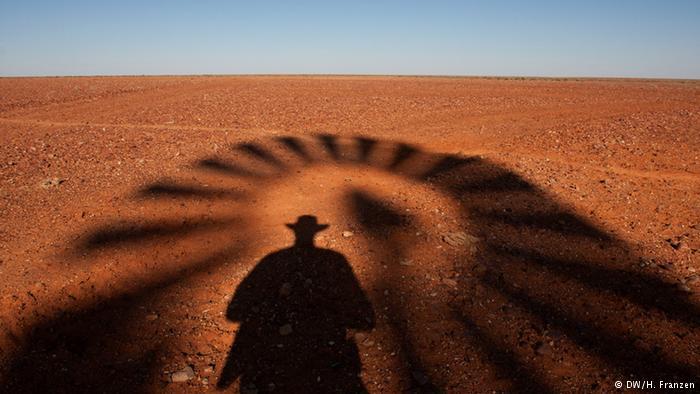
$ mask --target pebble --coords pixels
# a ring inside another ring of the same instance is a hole
[[[48,178],[44,180],[43,180],[40,186],[46,189],[54,187],[58,187],[60,185],[65,182],[65,179],[57,178]]]
[[[202,370],[201,373],[202,376],[209,376],[213,375],[214,371],[214,367],[211,365],[209,365]]]
[[[343,230],[342,235],[345,238],[347,238],[351,237],[355,234],[351,231],[346,231],[348,230],[344,231]]]
[[[291,324],[285,324],[279,328],[279,334],[283,336],[285,336],[291,334],[293,331]]]
[[[480,240],[478,238],[470,235],[465,232],[452,232],[443,235],[442,240],[449,245],[456,247],[456,246],[471,245],[476,243]]]
[[[693,274],[685,278],[685,283],[688,284],[692,284],[700,281],[700,274]]]
[[[150,314],[146,316],[146,320],[149,321],[153,321],[157,320],[159,316],[156,314]]]
[[[442,280],[442,283],[448,286],[453,287],[457,287],[458,283],[457,281],[453,279],[446,278]]]
[[[683,241],[677,240],[673,241],[675,240],[669,238],[665,241],[675,250],[678,250],[682,248],[684,246],[682,242]]]
[[[399,263],[400,265],[405,266],[411,266],[413,265],[413,261],[411,260],[401,260]]]
[[[194,375],[194,370],[189,366],[188,366],[183,369],[179,371],[175,372],[171,374],[171,381],[175,383],[179,383],[188,381],[194,378],[195,374]]]

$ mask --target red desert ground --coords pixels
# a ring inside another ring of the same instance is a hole
[[[697,81],[586,79],[247,76],[241,77],[0,78],[0,387],[9,392],[214,391],[224,389],[246,392],[356,392],[611,391],[617,381],[641,380],[671,384],[699,383],[700,346],[700,85]]]

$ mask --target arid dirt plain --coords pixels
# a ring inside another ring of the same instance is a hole
[[[581,392],[614,390],[614,381],[645,380],[700,383],[700,83],[694,81],[584,80],[379,77],[248,77],[2,78],[0,86],[0,392],[188,392],[226,390],[245,392]],[[315,246],[298,241],[315,234]]]

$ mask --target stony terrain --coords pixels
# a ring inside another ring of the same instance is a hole
[[[700,383],[700,85],[694,81],[372,77],[249,77],[1,78],[0,89],[0,392],[186,392],[226,390],[246,392],[334,391],[354,388],[371,392],[609,392],[618,379]],[[290,247],[305,234],[299,225],[303,215],[316,216],[315,246]]]

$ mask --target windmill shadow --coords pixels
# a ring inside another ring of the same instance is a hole
[[[73,386],[100,392],[119,392],[122,387],[146,392],[159,363],[160,348],[150,346],[168,328],[158,320],[152,322],[153,332],[144,332],[133,306],[156,301],[173,286],[187,286],[192,278],[238,260],[255,240],[247,228],[254,199],[274,191],[276,182],[322,166],[369,169],[419,184],[447,198],[455,207],[455,225],[471,233],[476,244],[449,248],[455,269],[448,297],[441,303],[442,321],[452,324],[434,344],[421,343],[421,328],[406,324],[427,314],[405,301],[421,289],[409,284],[413,268],[392,264],[413,246],[397,235],[427,230],[384,196],[350,187],[344,205],[371,247],[390,267],[375,279],[374,286],[390,290],[384,301],[372,300],[388,321],[378,320],[376,332],[385,326],[397,343],[397,369],[391,372],[409,387],[439,391],[447,387],[508,391],[557,392],[575,387],[609,389],[616,378],[635,377],[694,380],[699,371],[700,315],[697,302],[653,266],[640,267],[641,256],[631,244],[606,230],[604,225],[572,209],[565,202],[501,164],[479,157],[429,152],[405,143],[325,134],[310,138],[288,136],[233,146],[228,153],[196,160],[187,179],[164,178],[142,186],[133,196],[167,214],[163,218],[142,217],[131,220],[112,220],[76,241],[71,261],[89,264],[99,253],[136,254],[157,247],[175,248],[192,239],[210,240],[215,249],[197,257],[185,245],[177,264],[160,264],[158,270],[145,271],[136,289],[83,303],[76,310],[50,315],[29,328],[22,344],[9,358],[7,373],[0,374],[0,389],[7,391],[69,391]],[[312,246],[313,235],[321,229],[312,217],[301,217],[294,228],[298,243],[263,258],[237,289],[226,317],[242,324],[217,383],[223,388],[240,379],[240,387],[263,391],[275,386],[282,392],[365,390],[357,377],[361,364],[348,330],[368,330],[375,325],[372,309],[342,254]],[[214,215],[193,215],[182,203],[196,202],[227,207]],[[112,359],[124,343],[136,343],[138,359],[116,363]],[[441,354],[472,363],[443,368]],[[574,364],[584,372],[569,372],[565,364]],[[454,380],[461,374],[471,374],[468,382]],[[175,343],[162,336],[161,347]],[[482,371],[493,370],[497,380]]]
[[[341,254],[332,250],[319,248],[314,245],[314,236],[329,226],[318,224],[315,216],[305,215],[299,217],[296,223],[287,225],[295,234],[295,243],[290,247],[270,253],[261,260],[237,288],[226,313],[228,320],[241,324],[217,384],[218,388],[227,388],[240,377],[241,392],[275,390],[285,392],[366,392],[360,377],[361,365],[357,347],[349,330],[368,330],[374,327],[374,314],[372,306],[361,288],[346,258]]]

